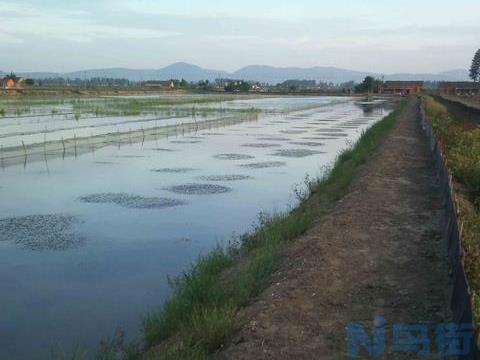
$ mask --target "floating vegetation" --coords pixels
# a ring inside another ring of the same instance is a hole
[[[318,154],[321,154],[325,152],[322,152],[305,149],[281,149],[272,154],[274,156],[289,157],[296,158],[300,158]]]
[[[200,143],[203,141],[197,140],[173,140],[175,141],[170,141],[170,143],[183,144],[193,144]]]
[[[209,133],[204,133],[201,135],[212,136],[222,136],[226,134],[222,133],[219,133],[207,132]]]
[[[287,134],[300,134],[308,132],[305,130],[282,130],[279,132]]]
[[[162,168],[158,169],[154,169],[150,170],[153,172],[162,173],[185,173],[193,171],[195,171],[198,169],[190,168]]]
[[[197,177],[198,179],[206,181],[235,181],[251,179],[254,178],[248,175],[232,174],[228,174],[230,175],[219,175],[201,176]]]
[[[302,139],[309,140],[333,140],[338,138],[336,137],[328,137],[322,136],[318,136],[316,137],[305,137]]]
[[[278,147],[282,146],[278,144],[266,143],[251,143],[249,144],[245,144],[241,145],[244,147],[261,148],[268,148],[274,147]]]
[[[238,165],[245,168],[256,169],[268,168],[277,167],[281,167],[286,165],[286,163],[285,162],[277,161],[269,161],[265,162],[261,162]]]
[[[209,184],[184,184],[182,185],[175,185],[164,189],[175,193],[191,195],[204,195],[219,194],[229,192],[233,190],[231,188],[219,185]]]
[[[323,133],[344,133],[344,130],[342,129],[335,128],[331,128],[329,129],[319,129],[315,130],[316,132]]]
[[[347,137],[349,135],[345,133],[326,133],[326,135],[330,135],[328,136],[335,138],[343,137]]]
[[[291,140],[290,138],[282,137],[261,137],[257,139],[263,141],[287,141]]]
[[[103,203],[112,203],[126,208],[149,209],[156,209],[172,207],[186,204],[186,202],[181,200],[167,198],[153,197],[146,197],[124,193],[101,193],[97,194],[92,194],[80,197],[79,200],[88,203],[94,203],[98,204]]]
[[[73,216],[53,214],[47,215],[33,215],[0,219],[0,241],[11,241],[29,250],[43,251],[41,250],[65,250],[78,247],[83,243],[83,240],[73,232],[72,227],[76,220]]]
[[[243,154],[239,154],[232,153],[228,154],[218,154],[214,156],[213,157],[217,159],[226,160],[242,160],[253,159],[254,157],[254,156]]]
[[[114,155],[115,158],[145,158],[148,156],[140,155]]]
[[[168,152],[172,152],[177,151],[177,150],[165,148],[153,148],[151,149],[155,151]]]
[[[318,142],[290,142],[291,144],[304,146],[315,147],[324,146],[324,143]]]
[[[289,115],[288,118],[297,119],[307,119],[311,117],[308,115]]]
[[[103,161],[95,161],[96,164],[108,165],[111,164],[119,164],[115,162]]]

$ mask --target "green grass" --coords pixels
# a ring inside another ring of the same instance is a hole
[[[261,214],[258,224],[252,232],[241,237],[239,241],[225,248],[220,246],[199,259],[195,265],[181,277],[172,281],[172,294],[159,311],[148,314],[143,320],[143,332],[146,344],[142,358],[153,359],[203,359],[210,353],[220,348],[237,329],[238,324],[237,317],[238,310],[252,302],[269,284],[271,275],[278,267],[281,260],[284,247],[311,227],[315,219],[330,210],[345,194],[360,170],[361,165],[369,159],[386,134],[394,127],[401,105],[397,110],[367,130],[355,145],[342,153],[324,177],[315,181],[308,181],[308,194],[295,209],[287,213],[271,215]]]
[[[133,98],[111,97],[84,98],[42,97],[21,97],[17,99],[0,99],[0,108],[4,109],[4,113],[11,113],[18,116],[31,112],[32,108],[51,106],[50,112],[52,116],[60,113],[58,107],[81,114],[94,114],[97,116],[136,116],[144,114],[161,114],[181,116],[194,116],[205,117],[211,113],[234,112],[246,113],[259,112],[257,108],[237,109],[214,107],[208,107],[209,103],[219,103],[234,100],[240,98],[237,96],[223,95],[211,96],[194,96],[170,96],[150,98]],[[253,98],[244,96],[242,99]],[[4,116],[1,112],[0,116]]]
[[[475,317],[480,320],[480,189],[480,128],[466,128],[451,115],[446,108],[430,97],[426,97],[424,102],[426,111],[435,133],[441,144],[443,153],[447,160],[447,165],[455,180],[460,186],[456,189],[461,198],[460,205],[460,220],[463,224],[462,245],[465,254],[464,267],[469,283],[473,301]]]
[[[97,115],[121,115],[130,116],[157,111],[167,110],[172,111],[178,111],[189,112],[187,108],[174,109],[170,108],[173,106],[193,104],[191,105],[213,103],[234,100],[235,98],[231,96],[206,96],[202,97],[174,97],[152,98],[144,98],[126,99],[122,98],[86,99],[76,99],[71,102],[74,110],[79,111],[93,113]],[[208,109],[201,108],[196,110],[200,113],[208,111]],[[214,110],[219,111],[219,109]]]

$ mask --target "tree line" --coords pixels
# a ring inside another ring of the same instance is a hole
[[[475,54],[472,60],[472,65],[471,63],[470,71],[469,75],[471,79],[475,82],[480,80],[480,48]]]

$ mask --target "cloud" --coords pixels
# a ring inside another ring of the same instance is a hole
[[[2,29],[0,41],[6,39],[1,43],[17,43],[29,39],[40,37],[46,39],[56,39],[77,42],[91,42],[100,39],[158,39],[182,35],[180,31],[167,31],[155,28],[147,28],[136,26],[115,26],[95,21],[95,17],[90,13],[86,11],[73,11],[45,10],[25,4],[18,3],[14,4],[0,1],[0,6],[3,10],[0,14],[0,25]],[[14,36],[7,34],[17,34]]]
[[[250,0],[233,5],[213,0],[207,4],[188,0],[174,2],[113,0],[79,1],[43,0],[0,0],[0,49],[3,66],[25,66],[30,70],[61,69],[75,70],[79,67],[101,67],[120,66],[157,68],[178,61],[189,61],[206,67],[232,70],[245,65],[262,63],[280,66],[305,66],[328,65],[380,72],[424,70],[429,65],[422,59],[428,59],[434,71],[468,66],[473,51],[478,45],[479,22],[470,24],[461,17],[435,16],[435,22],[430,18],[420,22],[393,13],[397,6],[381,5],[377,16],[363,16],[372,12],[352,0],[351,5],[363,9],[360,13],[349,8],[340,11],[347,0],[338,0],[334,3],[320,5],[312,0],[300,0],[295,3],[280,1],[280,13],[289,8],[304,11],[308,2],[323,11],[310,11],[306,16],[276,17],[267,11],[261,12],[253,10],[277,5],[271,0],[261,2]],[[441,55],[441,48],[458,50],[448,55]],[[422,13],[424,5],[419,5]],[[73,53],[69,60],[64,59]]]

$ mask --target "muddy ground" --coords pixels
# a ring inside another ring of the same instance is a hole
[[[431,155],[420,129],[415,110],[416,100],[412,99],[401,115],[395,129],[390,133],[354,182],[349,193],[329,215],[325,216],[305,235],[300,238],[287,249],[284,262],[274,276],[271,286],[265,290],[256,302],[239,314],[239,320],[243,325],[237,334],[214,359],[346,359],[346,326],[351,321],[361,321],[370,329],[375,315],[384,315],[387,325],[387,351],[382,359],[418,358],[413,354],[391,352],[391,326],[395,323],[427,323],[432,332],[436,323],[450,320],[448,305],[450,282],[445,258],[446,250],[440,235],[441,205]],[[370,358],[365,353],[359,358]]]

